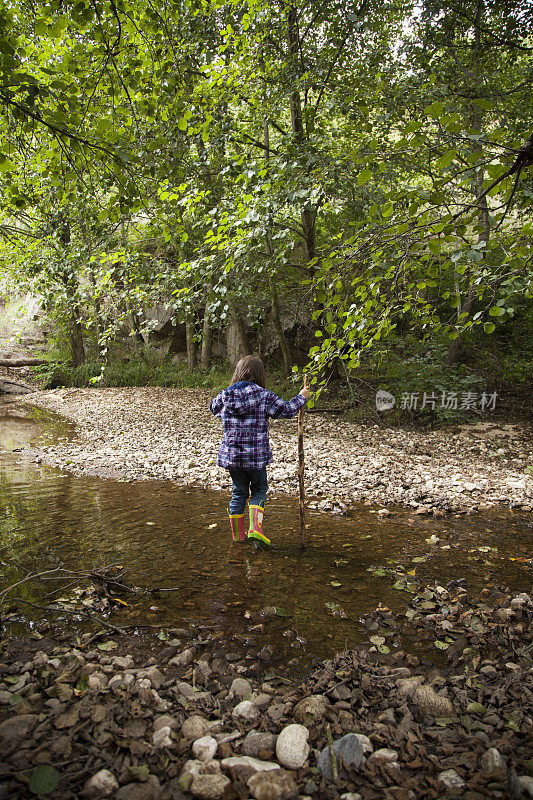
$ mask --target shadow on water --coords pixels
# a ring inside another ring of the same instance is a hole
[[[394,578],[388,571],[399,567],[420,579],[446,581],[464,577],[475,591],[492,581],[519,591],[530,589],[531,523],[527,516],[508,512],[425,520],[405,512],[383,520],[366,507],[344,518],[315,513],[309,515],[308,546],[304,553],[299,546],[297,504],[294,498],[279,497],[268,502],[264,525],[274,545],[266,552],[231,543],[226,515],[227,497],[222,493],[177,487],[169,482],[119,482],[79,476],[38,464],[33,449],[44,441],[72,435],[72,426],[53,415],[26,407],[8,406],[0,410],[0,552],[3,586],[11,584],[27,570],[36,571],[60,565],[87,570],[112,564],[123,565],[129,585],[175,590],[133,599],[133,605],[113,614],[114,622],[162,624],[169,627],[196,624],[232,635],[237,646],[259,649],[268,643],[285,661],[305,653],[325,657],[342,648],[369,640],[360,618],[381,603],[397,613],[404,610],[409,596],[393,588]],[[54,588],[51,584],[21,586],[20,595],[40,603]],[[263,633],[254,627],[262,621],[259,612],[266,606],[276,606],[281,614],[266,625]],[[347,614],[346,620],[331,614],[338,606]]]

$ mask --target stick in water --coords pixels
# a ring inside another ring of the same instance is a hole
[[[298,472],[299,494],[299,519],[300,535],[302,548],[306,548],[305,506],[304,465],[305,467],[304,456],[303,434],[304,428],[303,424],[304,412],[304,406],[298,411]],[[303,382],[305,387],[309,387],[309,380],[306,374]]]

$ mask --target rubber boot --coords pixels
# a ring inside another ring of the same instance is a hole
[[[248,539],[257,541],[257,542],[266,546],[270,546],[271,542],[263,533],[262,528],[262,524],[264,511],[262,507],[257,505],[249,505],[250,521],[250,525],[247,537]]]
[[[232,515],[228,508],[228,514],[230,522],[232,537],[232,541],[242,542],[247,538],[247,534],[245,526],[244,513],[239,515]]]

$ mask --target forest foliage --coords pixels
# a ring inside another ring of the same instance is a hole
[[[145,310],[158,303],[171,307],[174,320],[185,325],[189,366],[211,367],[213,335],[232,321],[244,352],[264,348],[264,330],[274,330],[287,373],[294,365],[282,318],[295,310],[309,319],[309,370],[318,377],[335,362],[349,375],[373,347],[403,333],[447,343],[447,363],[459,362],[465,335],[484,341],[506,325],[521,325],[531,311],[533,115],[533,19],[519,0],[371,0],[294,3],[259,0],[127,0],[15,0],[0,11],[1,234],[0,266],[5,286],[28,288],[45,296],[49,313],[67,330],[72,364],[78,365],[95,352],[103,365],[110,346],[126,327],[139,342],[150,325]]]

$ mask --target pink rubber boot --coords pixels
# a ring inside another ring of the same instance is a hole
[[[262,524],[264,511],[262,507],[257,505],[249,505],[250,521],[250,525],[247,538],[253,541],[254,540],[263,545],[270,546],[271,542],[262,532]]]
[[[231,515],[228,509],[228,514],[230,522],[232,537],[233,541],[241,542],[245,540],[247,536],[247,532],[245,526],[244,517],[244,513],[239,515]]]

